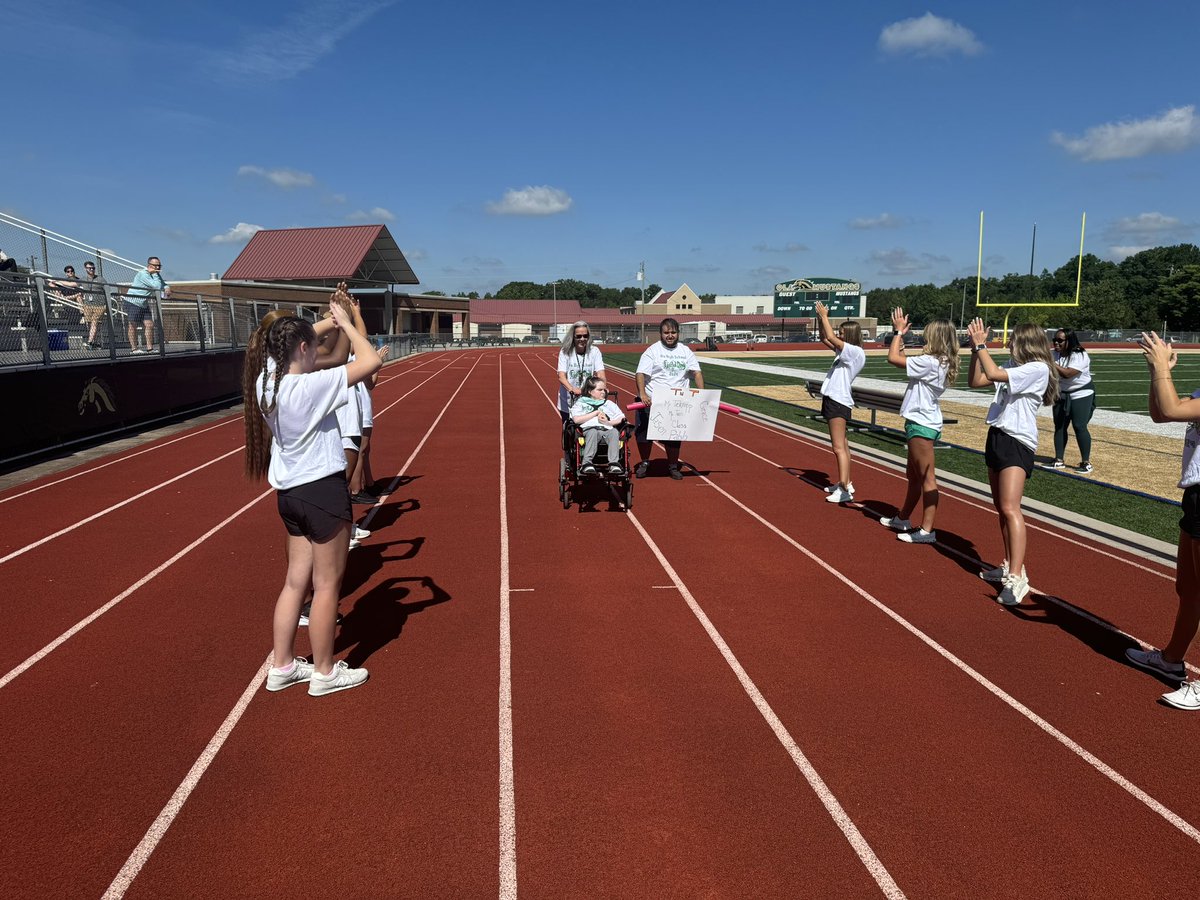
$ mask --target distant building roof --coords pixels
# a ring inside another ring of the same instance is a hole
[[[470,300],[470,313],[472,322],[498,324],[551,323],[556,320],[560,323],[570,323],[583,318],[578,301],[565,299],[551,300],[512,300],[491,298]]]
[[[676,291],[661,291],[648,303],[661,303],[665,304],[673,295]]]
[[[418,279],[386,227],[382,225],[360,225],[307,228],[261,230],[255,234],[223,276],[223,280],[294,282],[332,285],[344,280],[354,285],[367,283],[384,284],[418,284]]]

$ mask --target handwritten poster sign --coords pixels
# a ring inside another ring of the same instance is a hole
[[[690,388],[676,388],[665,392],[661,390],[655,394],[649,410],[648,436],[651,440],[712,441],[721,393],[719,390],[698,390]]]

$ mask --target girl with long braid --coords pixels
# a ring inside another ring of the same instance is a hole
[[[247,473],[260,478],[265,474],[277,493],[277,506],[288,534],[286,579],[275,607],[273,622],[274,667],[268,673],[266,690],[278,691],[299,683],[309,683],[309,695],[318,696],[359,686],[367,680],[368,672],[333,660],[336,609],[352,528],[352,510],[344,472],[345,462],[335,411],[345,400],[345,391],[380,369],[381,360],[370,342],[360,334],[342,304],[331,305],[334,325],[346,335],[357,359],[343,367],[317,369],[318,336],[311,323],[288,315],[273,322],[264,336],[262,368],[245,400],[247,408],[258,411],[272,435],[268,446],[262,429],[248,429],[246,452]],[[303,602],[311,586],[313,597],[308,623],[314,662],[294,657],[295,634]]]

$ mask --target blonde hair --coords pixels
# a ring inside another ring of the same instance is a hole
[[[944,386],[948,387],[955,383],[959,367],[959,350],[957,333],[952,323],[945,319],[939,319],[928,322],[923,333],[926,344],[924,354],[935,356],[946,368]]]
[[[843,342],[852,344],[860,347],[862,343],[862,332],[860,323],[853,321],[842,322],[839,333]]]
[[[1031,362],[1043,362],[1049,371],[1048,385],[1042,399],[1043,405],[1052,405],[1059,397],[1059,376],[1053,361],[1050,345],[1042,328],[1034,323],[1024,323],[1014,327],[1010,348],[1011,360],[1019,366]]]

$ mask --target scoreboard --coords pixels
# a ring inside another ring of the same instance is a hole
[[[863,313],[864,299],[860,284],[842,279],[813,278],[796,280],[775,284],[774,315],[779,318],[803,317],[810,318],[816,315],[815,304],[819,301],[826,304],[832,318],[860,317]]]

